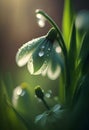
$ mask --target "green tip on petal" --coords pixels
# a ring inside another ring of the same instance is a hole
[[[54,41],[57,37],[57,31],[53,28],[51,29],[50,29],[47,35],[47,40],[48,38],[51,42],[55,42]]]

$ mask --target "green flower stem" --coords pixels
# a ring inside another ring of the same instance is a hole
[[[44,11],[41,10],[36,10],[36,14],[41,14],[42,16],[45,17],[45,19],[47,19],[49,23],[50,23],[55,29],[57,31],[58,34],[58,37],[57,40],[63,52],[64,55],[64,59],[65,59],[65,79],[66,81],[65,81],[65,92],[66,94],[65,94],[66,100],[67,100],[67,96],[68,96],[69,92],[68,92],[68,89],[70,84],[70,73],[69,73],[68,56],[67,56],[67,48],[66,49],[65,43],[61,32],[58,26],[57,26],[57,24],[52,20],[52,18],[48,16],[48,14],[46,14]],[[67,102],[67,101],[66,101]]]
[[[59,44],[63,50],[63,51],[67,51],[66,48],[63,37],[62,36],[61,32],[59,28],[55,22],[54,22],[50,16],[47,16],[49,15],[44,12],[44,11],[37,9],[36,12],[36,14],[41,14],[44,18],[45,16],[45,20],[46,18],[50,24],[55,28],[58,34],[61,41],[60,43],[59,41]]]
[[[44,105],[47,109],[47,110],[51,110],[50,109],[47,103],[43,97],[42,99],[41,99]]]
[[[44,98],[44,93],[39,85],[35,87],[35,93],[38,98],[41,99],[44,105],[47,109],[47,110],[51,110],[50,109],[47,103]]]

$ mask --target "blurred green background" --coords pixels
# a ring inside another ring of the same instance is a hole
[[[32,39],[46,34],[50,27],[50,26],[47,22],[45,27],[44,28],[40,28],[38,27],[35,15],[35,10],[38,9],[42,9],[50,15],[56,22],[61,29],[61,27],[63,8],[64,1],[62,0],[12,0],[0,0],[0,61],[0,112],[0,130],[16,130],[20,129],[24,130],[26,129],[24,125],[15,114],[14,110],[9,107],[6,102],[7,97],[12,103],[13,93],[13,89],[19,86],[22,86],[23,90],[25,93],[22,97],[20,93],[20,95],[19,99],[17,102],[17,108],[21,113],[29,122],[30,125],[31,123],[31,129],[35,129],[34,124],[32,124],[34,120],[35,116],[39,114],[45,110],[42,103],[41,103],[35,98],[34,89],[35,85],[39,85],[44,89],[47,94],[50,89],[52,90],[52,99],[48,99],[48,101],[52,107],[56,102],[58,102],[56,99],[54,103],[54,99],[53,97],[56,97],[58,93],[58,84],[59,80],[58,78],[55,82],[47,78],[49,77],[33,76],[28,73],[26,66],[21,68],[20,68],[16,65],[15,58],[16,53],[19,47],[26,42],[30,41]],[[73,4],[76,12],[77,12],[82,9],[89,9],[89,1],[87,0],[73,0]],[[6,90],[3,89],[6,88]]]

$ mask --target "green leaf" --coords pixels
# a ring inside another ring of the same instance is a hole
[[[75,68],[76,58],[77,53],[76,42],[76,31],[75,24],[73,22],[72,28],[70,40],[69,54],[69,62],[70,70],[70,74],[72,74],[72,72],[73,72]]]
[[[68,64],[69,68],[68,72],[70,77],[70,82],[68,83],[68,87],[66,89],[66,94],[68,102],[69,104],[71,101],[74,90],[76,81],[75,79],[77,78],[75,77],[76,73],[75,71],[76,65],[76,60],[77,56],[76,53],[77,55],[76,41],[76,30],[74,22],[73,21],[72,27],[70,39],[70,43],[69,41],[70,45],[68,55]]]
[[[72,23],[74,15],[74,13],[72,5],[72,0],[65,0],[64,7],[63,17],[62,26],[63,33],[66,44],[67,48],[68,48],[69,37]]]
[[[85,110],[85,105],[89,105],[89,102],[88,104],[87,99],[89,99],[89,73],[83,76],[82,77],[79,81],[77,85],[76,90],[74,94],[73,104],[74,102],[76,104],[78,101],[80,109],[83,107]],[[81,105],[80,106],[80,104],[81,104]],[[84,105],[83,106],[83,104],[84,104]]]
[[[85,36],[83,40],[83,41],[80,52],[79,56],[80,58],[82,68],[82,72],[88,72],[89,64],[89,31],[88,31]]]
[[[12,76],[10,72],[7,72],[4,77],[4,81],[5,87],[8,97],[11,102],[12,98],[11,100],[12,97],[12,92],[14,87],[13,84]]]
[[[89,54],[89,31],[88,31],[85,36],[83,40],[83,41],[80,52],[80,57],[82,61],[85,61],[86,58]]]
[[[24,125],[25,125],[27,129],[30,129],[31,128],[31,124],[29,124],[29,122],[18,112],[8,100],[6,100],[6,102],[9,108],[13,110],[13,111],[16,115],[20,121],[22,121]]]
[[[64,81],[65,77],[64,79],[64,74],[63,71],[60,75],[59,84],[59,98],[60,104],[65,104],[65,79]]]

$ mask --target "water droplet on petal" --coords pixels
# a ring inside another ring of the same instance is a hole
[[[42,49],[46,48],[45,47],[44,44],[41,48]]]
[[[52,48],[48,48],[48,51],[52,50],[50,49]]]
[[[44,55],[44,51],[41,51],[38,53],[39,57],[45,56]]]

